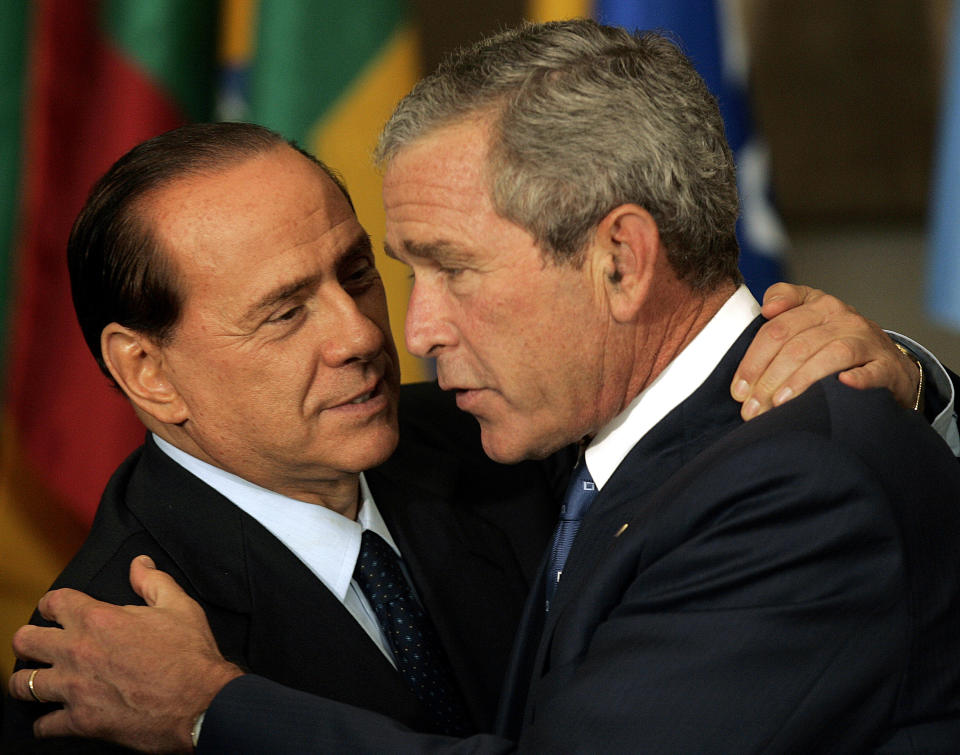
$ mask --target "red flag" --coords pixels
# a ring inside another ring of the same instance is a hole
[[[6,398],[15,441],[27,466],[82,522],[89,523],[108,477],[123,458],[142,441],[144,431],[127,402],[100,373],[83,340],[72,309],[64,251],[69,230],[93,182],[123,153],[142,140],[186,122],[187,114],[167,83],[151,73],[150,64],[158,55],[143,45],[183,47],[184,29],[189,31],[188,45],[195,43],[196,26],[182,14],[196,15],[189,3],[165,2],[159,13],[153,3],[44,0],[36,3],[29,62],[29,80],[24,132],[26,141],[21,233],[16,248],[16,276]],[[208,49],[174,50],[176,55],[199,55],[215,64],[213,14]],[[192,70],[212,100],[210,81]]]

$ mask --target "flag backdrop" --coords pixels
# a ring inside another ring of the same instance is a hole
[[[126,402],[109,387],[87,351],[72,312],[64,251],[69,228],[94,180],[122,153],[139,141],[193,118],[208,117],[215,60],[210,53],[216,29],[215,6],[188,0],[148,0],[98,3],[87,0],[38,0],[25,4],[19,41],[24,48],[19,119],[3,123],[18,132],[19,183],[4,209],[15,213],[12,232],[2,240],[9,248],[5,307],[8,325],[0,483],[0,593],[5,675],[9,668],[7,639],[16,625],[28,617],[32,606],[78,542],[112,469],[141,441],[143,431]]]
[[[13,0],[0,6],[0,315],[4,395],[0,433],[0,680],[11,668],[8,637],[29,615],[36,601],[81,540],[109,474],[142,439],[144,431],[127,404],[99,372],[82,339],[72,311],[64,250],[69,228],[94,180],[118,157],[136,143],[184,122],[218,117],[257,121],[293,138],[344,173],[360,217],[380,249],[383,231],[378,178],[369,161],[378,128],[417,76],[417,40],[402,0],[309,0],[297,3],[279,0]],[[382,262],[396,335],[402,334],[408,284],[397,263]],[[424,367],[401,349],[405,380],[424,378]]]
[[[931,244],[931,259],[928,272],[928,309],[933,319],[960,330],[960,205],[960,10],[955,4],[951,28],[951,40],[948,67],[943,98],[938,162],[935,171],[932,211]]]
[[[691,59],[718,101],[725,124],[727,137],[735,156],[741,204],[737,233],[741,248],[740,267],[748,285],[758,299],[769,285],[784,278],[782,255],[788,243],[771,198],[767,149],[753,127],[747,95],[747,57],[741,26],[732,0],[564,0],[529,0],[528,17],[537,21],[592,15],[602,22],[631,29],[657,30],[671,33]]]
[[[295,140],[343,175],[362,223],[371,235],[384,281],[405,382],[425,378],[424,364],[410,356],[403,347],[403,323],[409,286],[403,266],[381,254],[384,229],[379,176],[370,159],[379,131],[398,101],[419,77],[419,42],[405,5],[401,0],[366,0],[362,2],[322,0],[259,0],[229,0],[225,17],[230,27],[224,38],[226,63],[220,116],[262,123]]]

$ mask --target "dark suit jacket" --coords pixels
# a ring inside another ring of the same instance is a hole
[[[941,439],[919,418],[899,408],[885,391],[854,391],[830,377],[782,407],[744,425],[728,391],[733,372],[756,328],[756,322],[730,351],[709,379],[637,444],[599,494],[580,528],[549,615],[544,620],[541,582],[529,599],[508,681],[498,737],[480,736],[463,743],[415,734],[381,717],[288,691],[250,675],[234,680],[215,698],[204,724],[200,752],[316,751],[395,752],[471,751],[700,753],[795,752],[958,752],[960,737],[960,468]]]
[[[391,715],[417,729],[428,728],[419,701],[345,608],[300,561],[265,528],[170,459],[150,439],[119,468],[106,489],[88,540],[54,584],[81,589],[100,599],[119,604],[142,603],[127,583],[130,559],[146,552],[204,607],[222,653],[241,666],[286,685]],[[403,388],[401,404],[401,447],[387,463],[366,473],[374,498],[402,553],[419,595],[436,626],[477,729],[489,729],[522,604],[557,511],[540,467],[510,469],[488,462],[479,445],[476,425],[433,385]],[[11,748],[14,738],[26,734],[40,706],[9,701],[3,738]]]

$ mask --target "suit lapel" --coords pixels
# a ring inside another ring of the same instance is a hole
[[[223,654],[249,670],[292,687],[390,715],[419,730],[427,726],[422,708],[393,667],[341,603],[298,558],[258,522],[166,456],[148,436],[142,460],[127,491],[127,505],[173,561],[186,590],[203,604]]]
[[[236,613],[249,613],[251,606],[244,557],[243,512],[222,496],[164,454],[148,434],[141,461],[131,479],[126,495],[126,504],[152,536],[179,567],[189,583],[182,586],[203,601]]]
[[[384,655],[338,599],[286,548],[263,528],[258,525],[249,527],[246,536],[246,558],[251,598],[255,611],[251,614],[247,654],[252,667],[270,667],[276,680],[289,686],[389,715],[416,729],[429,729],[429,724],[422,706]]]
[[[495,733],[515,742],[519,737],[530,688],[534,676],[535,660],[543,633],[545,618],[544,609],[546,597],[545,578],[549,563],[549,551],[544,553],[537,578],[525,604],[503,685],[496,718]]]

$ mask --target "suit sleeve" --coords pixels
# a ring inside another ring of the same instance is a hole
[[[511,743],[489,735],[479,735],[462,740],[439,735],[417,733],[382,715],[297,691],[256,675],[245,675],[230,682],[215,698],[205,716],[197,749],[201,755],[217,753],[242,755],[269,752],[277,755],[337,752],[368,753],[401,752],[438,753],[502,753],[512,751]]]

